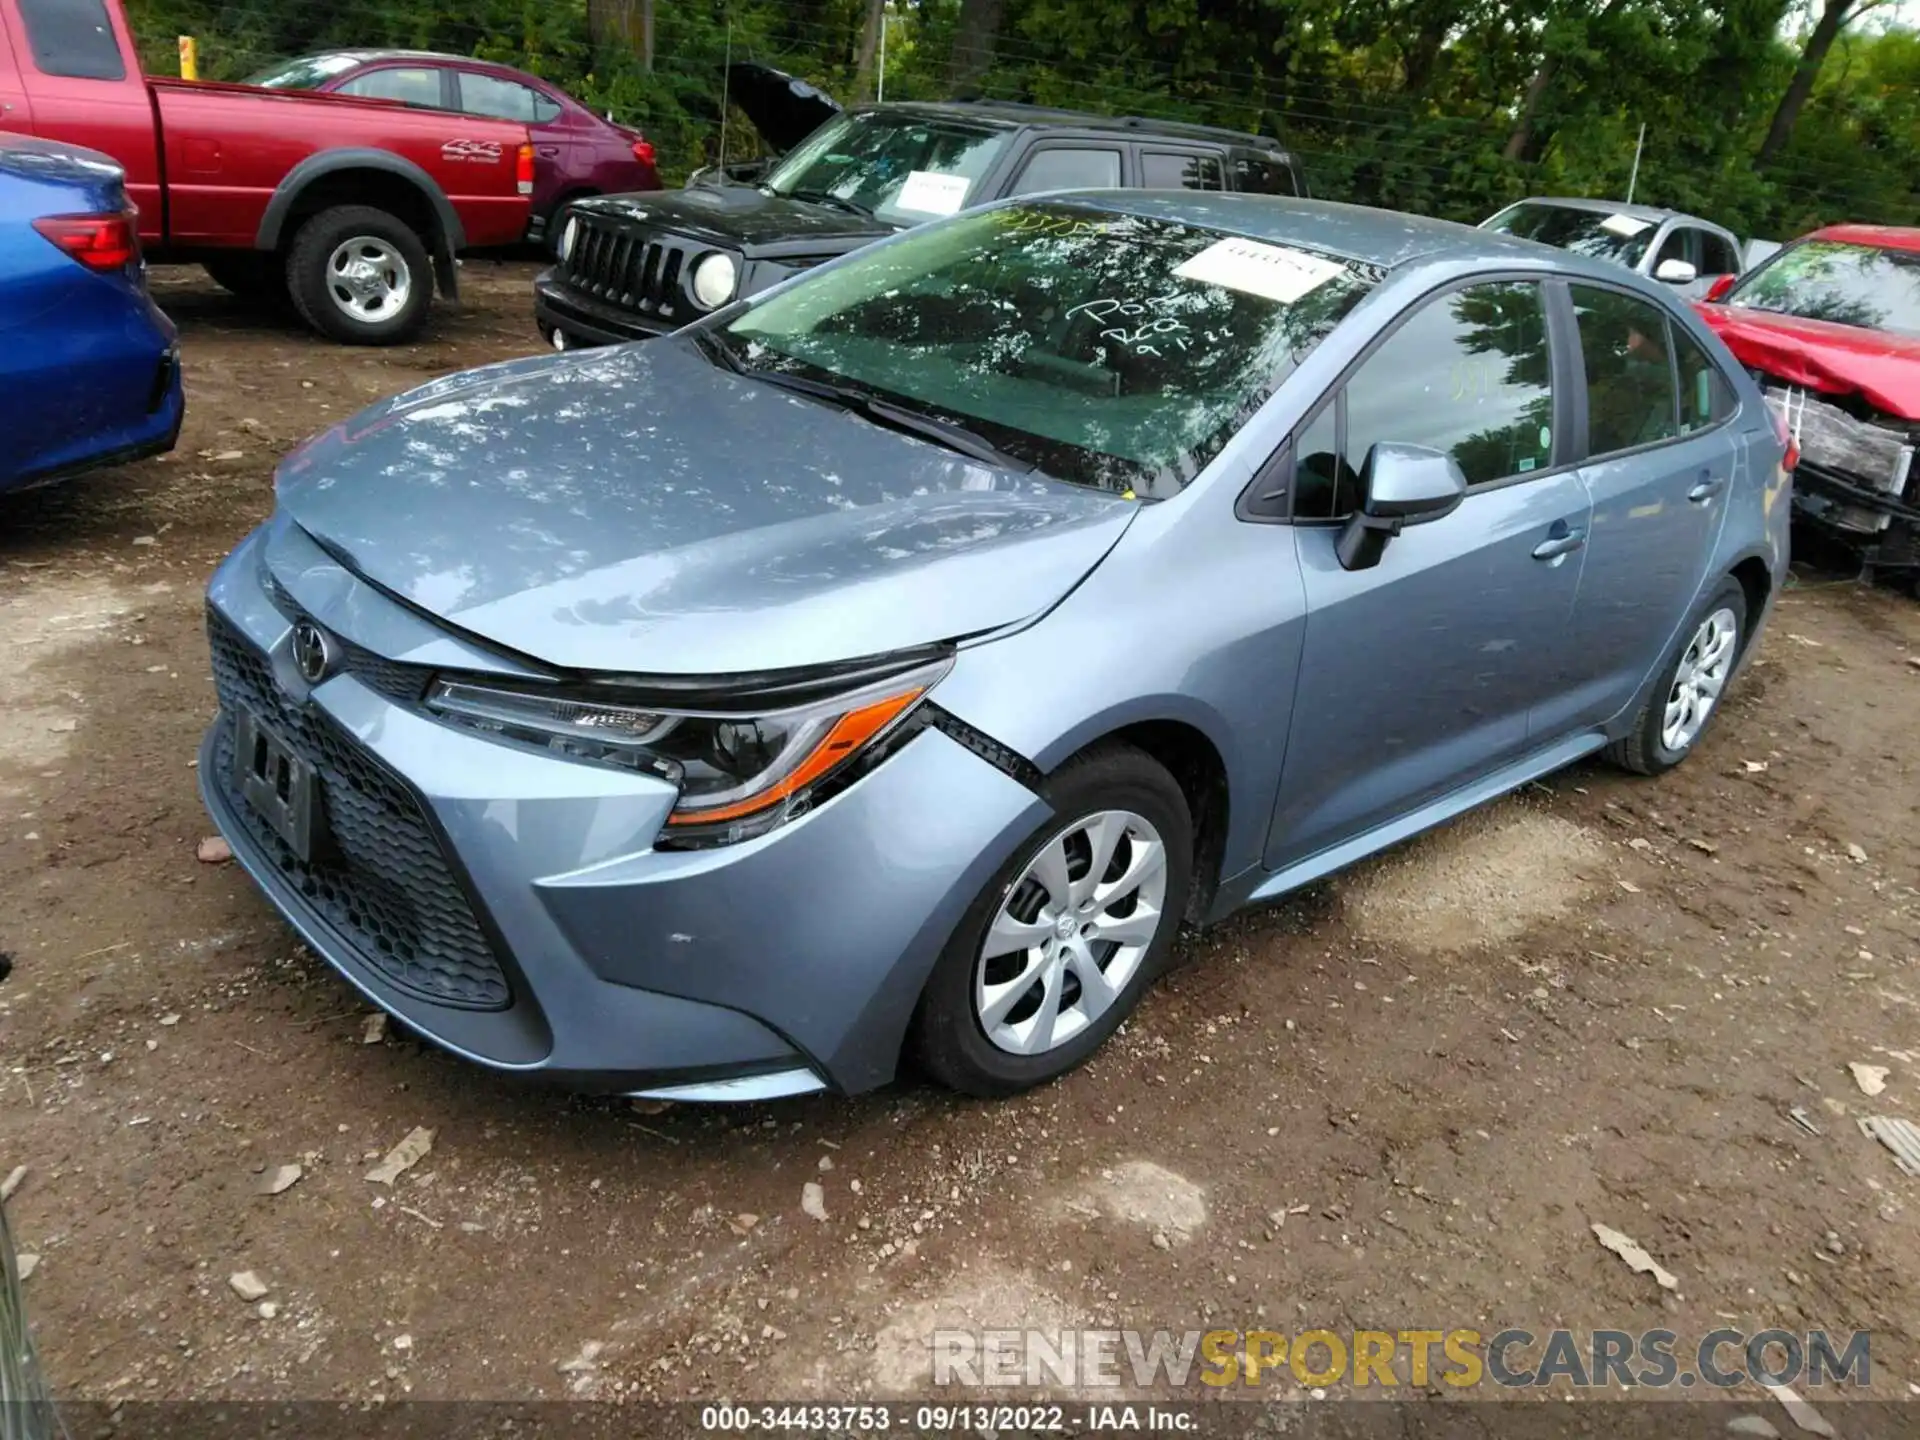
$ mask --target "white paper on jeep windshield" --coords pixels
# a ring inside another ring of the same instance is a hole
[[[954,214],[963,206],[970,183],[968,177],[928,171],[912,171],[908,176],[893,203],[897,209],[942,216]]]
[[[1230,238],[1217,241],[1174,268],[1175,277],[1215,285],[1283,303],[1292,303],[1346,271],[1344,264],[1305,251],[1242,238]]]

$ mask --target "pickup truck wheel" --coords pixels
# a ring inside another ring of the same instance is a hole
[[[366,206],[340,206],[322,212],[302,226],[288,254],[286,269],[288,288],[303,318],[324,334],[347,344],[387,345],[410,341],[424,326],[431,303],[434,277],[426,247],[410,227],[389,212]]]
[[[287,306],[289,298],[284,268],[271,255],[262,253],[239,253],[206,260],[202,266],[214,281],[236,297],[252,302],[278,307]]]

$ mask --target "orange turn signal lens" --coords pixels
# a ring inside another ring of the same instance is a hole
[[[669,817],[668,825],[703,825],[730,821],[761,812],[813,784],[869,744],[928,692],[924,684],[872,702],[841,716],[800,763],[769,788],[732,804],[710,809],[676,812]]]

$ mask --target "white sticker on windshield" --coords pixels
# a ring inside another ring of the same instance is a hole
[[[1241,238],[1231,238],[1214,243],[1176,267],[1172,274],[1184,279],[1216,285],[1284,303],[1292,303],[1346,271],[1344,265],[1304,251]]]
[[[1600,222],[1600,228],[1623,238],[1632,238],[1651,226],[1651,221],[1624,214],[1613,214]]]
[[[897,209],[942,216],[957,213],[964,204],[970,182],[968,177],[927,171],[912,171],[908,176],[893,203]]]

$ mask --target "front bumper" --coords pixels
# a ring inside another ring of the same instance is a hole
[[[627,343],[671,334],[679,325],[611,306],[583,296],[562,283],[551,269],[537,277],[534,286],[536,320],[542,334],[550,339],[557,333],[565,335],[569,348]]]
[[[416,653],[450,644],[445,633],[416,647],[392,642],[421,619],[348,575],[289,525],[278,521],[249,539],[215,574],[208,600],[216,647],[243,645],[256,678],[236,681],[231,659],[216,659],[223,709],[201,749],[200,786],[208,811],[240,861],[307,943],[372,1001],[441,1045],[481,1064],[596,1091],[661,1093],[696,1084],[695,1098],[869,1088],[889,1080],[924,980],[967,906],[1019,841],[1047,815],[1041,799],[942,733],[926,729],[874,771],[809,814],[755,841],[705,851],[653,849],[675,792],[658,779],[568,761],[444,725],[421,712],[395,680]],[[258,823],[231,776],[232,725],[245,705],[297,751],[312,751],[340,864],[303,869]],[[292,607],[305,612],[360,658],[308,690],[291,661]],[[463,906],[482,944],[460,928]]]
[[[1793,511],[1796,518],[1855,548],[1870,552],[1878,564],[1885,567],[1920,565],[1920,504],[1857,482],[1843,473],[1803,460],[1794,473]]]

